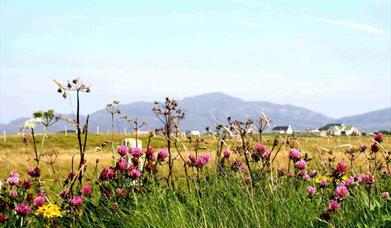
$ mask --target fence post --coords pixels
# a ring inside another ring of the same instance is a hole
[[[125,126],[124,131],[124,135],[127,135],[127,131]]]
[[[96,129],[96,134],[99,134],[99,126],[97,126]]]
[[[64,134],[67,135],[67,127],[65,125],[64,130]]]
[[[3,134],[3,139],[5,143],[6,141],[6,131],[4,129]]]

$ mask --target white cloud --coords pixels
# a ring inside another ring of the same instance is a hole
[[[316,17],[314,18],[318,21],[341,26],[348,27],[359,30],[365,33],[372,35],[385,35],[387,34],[386,30],[380,29],[370,25],[359,23],[343,20],[339,20],[323,18]]]

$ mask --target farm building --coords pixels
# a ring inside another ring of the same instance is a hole
[[[191,130],[193,131],[188,130],[187,132],[186,130],[186,135],[187,137],[196,136],[200,137],[201,136],[201,132],[197,130]]]
[[[351,125],[345,125],[341,123],[332,123],[324,126],[319,129],[321,137],[322,136],[330,136],[328,135],[336,136],[347,135],[345,136],[361,135],[361,132],[355,127]]]
[[[293,129],[292,129],[291,125],[287,125],[289,126],[275,126],[272,130],[272,132],[282,134],[291,134],[293,133]]]

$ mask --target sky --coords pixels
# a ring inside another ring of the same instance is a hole
[[[91,86],[91,93],[81,96],[82,113],[86,114],[104,108],[106,104],[117,98],[122,103],[162,100],[166,95],[178,99],[190,96],[219,91],[249,101],[263,101],[300,106],[337,118],[366,112],[391,106],[391,38],[390,34],[391,12],[391,0],[330,0],[324,1],[246,0],[110,1],[43,1],[0,0],[0,123],[6,123],[20,117],[31,116],[32,111],[52,109],[61,113],[70,113],[74,111],[75,99],[65,100],[56,92],[57,88],[52,79],[63,81],[77,77]]]

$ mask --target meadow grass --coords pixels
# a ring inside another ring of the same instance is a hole
[[[373,137],[368,136],[346,137],[331,137],[329,138],[312,136],[306,137],[298,137],[296,141],[298,145],[304,153],[308,153],[313,158],[316,165],[321,166],[321,162],[328,157],[328,153],[320,148],[325,148],[333,151],[337,161],[346,160],[344,153],[347,148],[346,145],[358,146],[362,144],[370,145],[373,141]],[[33,148],[31,142],[27,145],[22,144],[23,137],[20,135],[14,135],[8,137],[6,142],[0,141],[0,176],[5,177],[12,171],[24,172],[35,164],[33,159],[34,155]],[[79,158],[76,134],[61,135],[63,134],[49,134],[45,141],[44,152],[49,152],[53,150],[57,150],[59,155],[54,165],[60,176],[69,172],[71,168],[71,159],[74,154],[76,162]],[[111,155],[111,146],[102,147],[102,143],[111,141],[111,134],[90,134],[88,137],[86,153],[87,162],[90,172],[96,165],[96,160],[99,159],[98,168],[109,166],[112,160]],[[205,141],[203,144],[204,150],[201,152],[210,153],[213,161],[215,156],[217,144],[216,140],[212,137],[208,137],[204,136]],[[166,148],[166,142],[163,136],[156,136],[151,140],[151,145],[156,152]],[[283,164],[287,164],[287,154],[290,147],[284,146],[279,154],[276,158],[275,166],[279,167]],[[43,159],[42,169],[43,179],[53,179],[52,171],[48,163]],[[134,138],[133,135],[114,134],[114,143],[117,147],[126,138]],[[365,171],[367,168],[366,158],[362,156],[355,161],[355,164],[359,170]],[[275,134],[266,134],[264,137],[264,144],[269,147],[272,146]],[[194,144],[195,136],[192,143],[187,139],[182,140],[188,151],[194,151]],[[386,148],[391,148],[391,137],[385,136],[382,144]],[[239,143],[239,139],[230,139],[228,142],[228,147],[233,147]],[[149,138],[144,135],[138,137],[145,147]],[[173,170],[180,170],[183,165],[178,161]],[[42,135],[37,135],[38,151],[42,139]],[[95,150],[98,146],[102,150],[98,152]],[[181,170],[177,175],[183,175]],[[184,152],[185,156],[188,153]]]
[[[136,191],[132,192],[124,199],[116,197],[114,201],[102,198],[101,188],[102,184],[98,182],[100,171],[105,167],[111,166],[111,146],[102,147],[102,143],[111,140],[111,135],[105,134],[97,135],[93,134],[88,137],[86,156],[88,166],[84,181],[93,185],[93,196],[87,198],[82,213],[71,214],[50,222],[36,219],[26,225],[33,227],[41,227],[47,224],[54,226],[91,227],[335,227],[391,227],[391,201],[382,199],[381,193],[386,191],[391,192],[391,178],[383,178],[379,176],[371,193],[371,203],[364,185],[351,189],[349,199],[343,202],[340,209],[328,220],[319,219],[327,206],[329,192],[320,192],[313,198],[308,197],[306,189],[307,185],[317,185],[313,180],[307,182],[299,181],[295,178],[263,176],[253,184],[249,184],[240,173],[229,172],[223,176],[217,174],[214,164],[217,142],[215,138],[205,136],[201,153],[210,153],[211,161],[198,178],[195,168],[189,169],[191,180],[187,186],[183,170],[183,162],[176,160],[174,167],[174,186],[170,187],[160,178],[167,175],[167,166],[158,166],[158,176],[148,178],[148,182]],[[309,162],[310,168],[323,173],[330,172],[326,166],[332,150],[337,162],[347,160],[344,153],[348,144],[356,147],[362,144],[370,145],[373,141],[373,137],[360,136],[362,137],[334,137],[330,138],[312,137],[299,137],[295,139],[294,147],[299,148],[313,159]],[[7,137],[7,142],[0,142],[0,176],[6,178],[11,171],[26,172],[27,168],[34,166],[32,146],[30,142],[27,146],[22,143],[22,136]],[[45,152],[58,149],[59,155],[54,165],[58,177],[65,178],[71,169],[71,159],[74,153],[77,161],[78,151],[76,135],[49,135],[45,144]],[[55,184],[55,177],[47,161],[41,164],[42,177],[42,185],[53,202],[61,202],[58,194],[62,189]],[[287,167],[290,146],[283,142],[287,139],[282,136],[281,141],[283,145],[271,169],[277,174],[276,168]],[[167,146],[163,137],[157,136],[152,139],[151,145],[156,153]],[[358,172],[368,171],[367,160],[363,155],[354,162]],[[181,151],[187,156],[189,151],[194,151],[194,141],[183,140],[187,151]],[[264,135],[264,144],[271,148],[275,135]],[[113,139],[118,146],[123,139],[133,136],[116,134]],[[232,149],[241,142],[234,138],[227,141],[227,148]],[[385,136],[382,143],[384,148],[391,148],[391,137]],[[147,136],[141,136],[144,148],[148,140]],[[236,155],[233,154],[230,160],[234,162]],[[95,147],[101,147],[101,151],[97,152]],[[42,136],[37,136],[39,145]],[[7,226],[18,226],[13,222]],[[251,141],[253,147],[256,141]],[[255,167],[255,173],[260,170]]]

